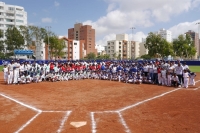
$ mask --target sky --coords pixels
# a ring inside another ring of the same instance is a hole
[[[107,41],[115,39],[116,34],[129,34],[129,40],[141,41],[147,36],[149,32],[154,32],[159,30],[163,28],[172,32],[172,38],[177,38],[179,34],[183,34],[189,30],[192,30],[196,32],[200,32],[198,26],[196,23],[200,22],[200,0],[7,0],[5,1],[1,1],[7,3],[5,4],[23,6],[28,15],[28,25],[34,25],[45,28],[45,27],[50,26],[50,30],[59,36],[68,36],[68,29],[73,28],[75,23],[80,23],[92,25],[96,32],[96,44],[100,45],[105,46]],[[134,29],[130,28],[134,27]]]

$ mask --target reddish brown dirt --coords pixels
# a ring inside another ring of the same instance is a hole
[[[29,125],[20,133],[29,133],[31,131],[33,133],[56,133],[59,128],[60,124],[61,121],[65,114],[63,113],[43,113],[38,116],[40,117],[38,117]]]
[[[25,123],[29,120],[35,115],[36,115],[36,112],[33,111],[12,101],[0,96],[0,132],[3,133],[12,133],[16,131]]]
[[[92,131],[91,112],[102,111],[114,111],[147,99],[175,89],[172,87],[166,87],[154,85],[143,85],[128,84],[110,81],[94,80],[87,80],[59,82],[49,82],[35,83],[23,85],[7,85],[3,84],[3,74],[0,72],[0,93],[8,96],[26,104],[34,107],[43,111],[72,111],[68,118],[64,124],[61,132],[63,133],[67,132],[74,133],[80,132],[81,133],[87,133]],[[177,91],[127,110],[122,112],[121,113],[131,132],[141,133],[164,132],[200,132],[200,116],[197,111],[200,110],[200,89],[196,90],[189,90],[200,86],[200,82],[198,82],[195,87],[191,87],[187,90],[183,89]],[[4,106],[0,107],[0,132],[9,133],[16,131],[30,119],[38,113],[5,98],[0,95],[0,104]],[[65,115],[63,112],[53,113],[43,112],[26,127],[21,132],[33,132],[37,133],[44,132],[55,132],[58,130]],[[121,122],[117,113],[95,113],[94,117],[97,127],[96,131],[101,133],[108,132],[125,132],[125,129]],[[76,122],[79,121],[86,121],[87,125],[77,128],[70,125],[70,122]],[[19,115],[8,122],[6,119],[2,119],[1,116],[15,115],[16,112],[20,112]],[[200,79],[200,74],[199,72],[196,80]],[[9,130],[5,130],[5,126],[11,129]],[[8,102],[13,103],[7,106]],[[16,108],[13,112],[12,108]]]

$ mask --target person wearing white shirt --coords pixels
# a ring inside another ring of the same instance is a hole
[[[180,84],[179,79],[176,73],[175,72],[171,79],[172,81],[172,85],[175,87],[180,87]]]
[[[190,80],[190,85],[194,86],[195,84],[195,80],[196,74],[194,72],[190,72],[190,76],[188,77],[190,77],[189,82]]]
[[[12,84],[13,82],[13,73],[14,67],[15,65],[13,59],[9,65],[8,63],[8,84]]]
[[[183,64],[183,69],[185,70],[189,70],[189,66],[185,64],[187,63],[185,61]]]
[[[20,65],[19,60],[13,64],[15,65],[14,68],[14,72],[13,79],[14,77],[13,82],[14,84],[18,84],[19,72]]]
[[[183,70],[184,70],[182,65],[179,63],[178,66],[175,67],[175,72],[177,75],[179,79],[179,82],[182,86],[184,84],[183,75]]]
[[[184,88],[188,88],[189,76],[189,72],[188,74],[187,70],[184,70],[183,76],[184,82]]]
[[[8,77],[8,68],[6,64],[4,64],[4,67],[2,71],[3,71],[4,75],[4,82],[7,83]]]
[[[167,85],[167,81],[166,70],[163,68],[161,68],[161,75],[162,81],[161,79],[162,85]]]

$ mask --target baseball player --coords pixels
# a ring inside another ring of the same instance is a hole
[[[19,61],[18,61],[14,63],[14,66],[13,73],[14,71],[13,75],[14,73],[13,78],[13,84],[18,84],[19,72],[20,65]]]
[[[195,84],[195,80],[196,74],[193,72],[191,72],[190,74],[190,78],[189,82],[190,80],[190,85],[194,86]]]
[[[189,74],[186,69],[185,69],[183,73],[184,85],[185,88],[188,88],[189,76]]]
[[[13,73],[14,67],[15,65],[13,59],[9,65],[8,63],[8,84],[12,84],[13,82]]]
[[[6,64],[4,64],[4,67],[2,71],[4,72],[4,82],[7,83],[8,79],[8,68]]]

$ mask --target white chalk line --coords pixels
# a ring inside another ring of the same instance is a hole
[[[149,101],[159,98],[171,93],[181,89],[183,88],[178,88],[173,90],[172,90],[161,94],[148,99],[138,102],[129,106],[127,106],[121,109],[117,110],[117,111],[121,112],[126,110],[137,106]]]
[[[17,100],[3,94],[0,94],[1,96],[6,98],[19,104],[32,110],[39,112],[43,111],[32,106],[21,102]]]
[[[67,112],[65,111],[43,111],[41,112],[48,113],[58,113]]]
[[[173,90],[172,90],[161,94],[145,100],[138,102],[129,106],[127,106],[121,109],[112,111],[103,111],[91,112],[92,129],[92,133],[96,133],[96,123],[94,119],[94,113],[118,113],[120,120],[122,124],[126,130],[127,133],[130,133],[131,132],[124,119],[122,115],[121,116],[121,112],[126,110],[137,106],[149,101],[159,98],[171,93],[179,90],[183,88],[178,88]]]
[[[27,122],[18,129],[15,133],[19,133],[21,131],[32,122],[35,118],[39,116],[42,112],[39,112]]]
[[[91,117],[91,121],[92,125],[91,123],[92,127],[92,133],[96,133],[96,124],[94,116],[95,112],[90,112]]]
[[[119,117],[122,124],[125,128],[126,133],[131,133],[131,132],[124,119],[120,112],[118,112]]]
[[[61,124],[58,130],[57,129],[57,133],[60,133],[62,131],[64,124],[68,118],[71,113],[71,111],[67,111],[62,121],[61,120]]]

